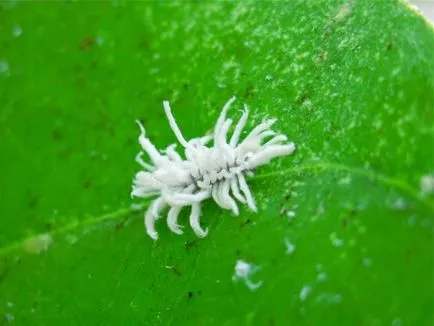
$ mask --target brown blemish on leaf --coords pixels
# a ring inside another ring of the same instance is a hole
[[[95,39],[92,37],[88,37],[81,41],[80,45],[80,49],[82,50],[86,50],[92,47],[95,43]]]

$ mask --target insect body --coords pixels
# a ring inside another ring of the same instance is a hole
[[[284,144],[288,138],[284,135],[278,134],[270,129],[277,119],[265,120],[251,131],[244,139],[240,140],[241,134],[246,124],[249,112],[246,104],[242,114],[235,127],[231,137],[227,140],[227,135],[233,119],[226,119],[227,111],[235,100],[233,96],[224,106],[215,126],[213,135],[206,135],[202,137],[185,140],[172,114],[169,102],[164,101],[163,106],[171,128],[180,144],[184,147],[185,159],[181,157],[175,148],[177,144],[172,144],[160,153],[146,136],[145,130],[141,123],[137,121],[141,131],[138,142],[151,159],[152,164],[145,163],[142,158],[143,151],[136,156],[136,161],[145,169],[136,174],[133,183],[132,196],[144,198],[154,196],[158,196],[151,204],[145,213],[144,222],[148,235],[155,240],[159,238],[154,225],[164,208],[170,207],[167,218],[167,224],[170,230],[178,234],[183,234],[182,227],[177,224],[177,217],[184,206],[191,206],[190,225],[198,237],[205,237],[209,229],[202,229],[200,225],[201,202],[211,197],[221,207],[232,211],[236,215],[240,214],[236,201],[246,204],[253,211],[257,211],[254,199],[246,182],[245,175],[252,176],[252,170],[259,166],[269,163],[272,158],[293,154],[296,145],[292,143]],[[212,146],[207,145],[213,140]]]

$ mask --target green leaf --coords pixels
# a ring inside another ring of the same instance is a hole
[[[434,28],[403,3],[392,1],[331,1],[163,3],[119,2],[8,2],[0,3],[0,146],[2,173],[0,180],[0,319],[19,325],[398,325],[432,325],[434,141]],[[155,243],[146,234],[142,223],[143,209],[129,197],[132,177],[139,169],[133,158],[138,151],[136,118],[141,120],[158,149],[176,141],[163,113],[162,101],[168,99],[185,137],[197,137],[211,130],[222,106],[234,94],[239,98],[230,114],[237,118],[244,102],[252,108],[249,129],[270,115],[278,118],[277,128],[297,144],[297,152],[258,170],[249,183],[259,207],[256,215],[243,206],[237,218],[210,201],[204,203],[201,224],[211,229],[206,239],[198,239],[188,227],[188,209],[179,217],[186,231],[181,237],[168,231],[164,217],[155,225],[161,238]],[[262,285],[252,292],[243,280],[233,281],[235,264],[239,259],[260,267],[250,278]]]

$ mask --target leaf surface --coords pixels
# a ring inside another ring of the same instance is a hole
[[[0,146],[2,173],[0,181],[0,318],[18,325],[243,325],[430,325],[432,321],[433,224],[434,100],[434,28],[400,2],[341,1],[213,3],[131,3],[113,2],[0,3]],[[163,217],[156,225],[161,240],[154,242],[143,232],[142,211],[135,209],[129,196],[132,176],[139,170],[133,159],[138,150],[136,118],[141,120],[158,149],[176,141],[163,113],[162,100],[170,100],[176,118],[186,138],[201,136],[211,130],[223,104],[235,94],[238,98],[231,113],[236,119],[244,103],[251,107],[249,129],[267,117],[278,117],[277,128],[297,144],[296,153],[259,170],[249,183],[260,209],[256,215],[243,206],[238,218],[209,201],[204,205],[201,223],[211,229],[207,238],[198,240],[188,226],[188,211],[183,212],[179,222],[187,227],[182,237],[169,232]],[[232,281],[236,261],[243,260],[261,268],[250,278],[264,283],[254,292],[242,281]]]

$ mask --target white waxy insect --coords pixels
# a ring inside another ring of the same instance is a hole
[[[201,202],[212,197],[221,208],[230,210],[236,215],[240,214],[236,201],[246,204],[253,211],[257,211],[256,204],[245,179],[245,175],[251,176],[253,169],[269,163],[271,159],[278,157],[292,154],[295,149],[295,143],[286,143],[287,137],[270,129],[277,119],[265,120],[253,129],[243,140],[239,139],[246,124],[249,112],[246,104],[241,116],[236,125],[231,137],[227,141],[227,135],[233,119],[226,119],[226,114],[231,105],[236,100],[233,96],[224,106],[215,126],[213,135],[207,135],[187,141],[183,136],[172,114],[168,101],[163,102],[164,109],[170,125],[178,141],[184,148],[185,159],[175,150],[176,144],[169,145],[164,151],[160,152],[146,136],[144,126],[137,120],[141,133],[138,140],[141,146],[151,159],[152,164],[145,163],[142,158],[143,152],[138,153],[135,160],[144,170],[138,172],[133,181],[131,196],[143,198],[157,196],[145,213],[144,222],[148,235],[155,240],[159,238],[154,225],[163,210],[168,206],[170,207],[167,217],[167,224],[170,230],[177,234],[183,234],[182,228],[177,222],[178,216],[184,206],[191,206],[190,225],[198,237],[205,237],[209,231],[200,227]],[[206,145],[213,139],[213,146]]]
[[[262,281],[257,282],[255,283],[250,280],[250,277],[260,269],[260,267],[258,266],[253,265],[242,260],[237,260],[235,267],[235,274],[231,277],[234,282],[238,280],[240,280],[244,281],[246,285],[249,289],[253,291],[257,289],[262,285]]]

